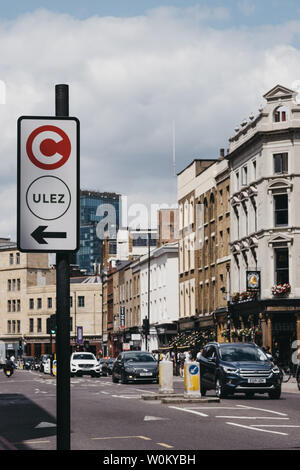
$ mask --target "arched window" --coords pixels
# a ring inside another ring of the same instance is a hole
[[[274,112],[274,122],[283,122],[287,121],[288,114],[288,110],[286,106],[280,106],[276,108]]]

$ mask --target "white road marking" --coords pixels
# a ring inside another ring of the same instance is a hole
[[[261,429],[257,427],[251,426],[242,425],[237,423],[227,422],[225,423],[227,424],[238,427],[244,428],[250,430],[262,432],[277,434],[282,435],[288,436],[288,434],[286,433],[275,431],[268,430],[264,429]]]
[[[254,410],[267,412],[272,413],[283,416],[287,416],[287,414],[267,409],[258,408],[244,405],[237,405],[237,407],[245,408],[246,409],[250,409]]]
[[[242,416],[216,416],[216,418],[233,419],[244,419],[255,420],[259,419],[276,420],[289,420],[289,418],[283,417],[271,417],[267,416],[263,417]]]
[[[165,420],[169,420],[169,418],[165,418],[152,416],[145,416],[144,419],[144,421],[150,421]]]
[[[283,425],[285,424],[275,425],[266,424],[262,425],[252,425],[250,426],[261,427],[272,427],[272,428],[276,427],[279,428],[277,427],[284,428],[300,428],[300,426],[298,425]]]
[[[208,417],[208,415],[200,412],[194,411],[190,409],[182,408],[173,406],[169,406],[169,408],[174,409],[175,409],[187,412],[198,415],[198,416],[207,417]]]
[[[140,398],[140,395],[111,395],[112,397],[119,398],[129,399]]]

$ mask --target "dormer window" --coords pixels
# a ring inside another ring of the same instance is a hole
[[[287,111],[288,111],[286,107],[285,106],[281,106],[277,108],[276,108],[274,112],[274,122],[286,122],[287,120]]]

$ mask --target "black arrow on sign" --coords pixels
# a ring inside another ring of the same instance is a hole
[[[47,228],[47,226],[38,226],[31,234],[31,236],[40,244],[48,244],[48,242],[44,239],[47,238],[66,238],[67,234],[66,232],[44,232]]]

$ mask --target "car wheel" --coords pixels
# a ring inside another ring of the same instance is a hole
[[[112,382],[114,383],[118,383],[119,382],[119,378],[118,380],[112,373]]]
[[[218,379],[217,377],[215,386],[216,396],[219,398],[223,398],[227,395],[224,389],[224,387],[219,377]]]
[[[70,375],[71,378],[75,376],[74,375],[72,372]]]
[[[281,389],[279,389],[269,392],[269,398],[272,399],[280,399],[281,395]]]
[[[122,384],[127,384],[128,382],[126,377],[125,374],[122,374],[121,381]]]
[[[299,370],[296,378],[297,379],[297,383],[299,391],[300,391],[300,372]]]

